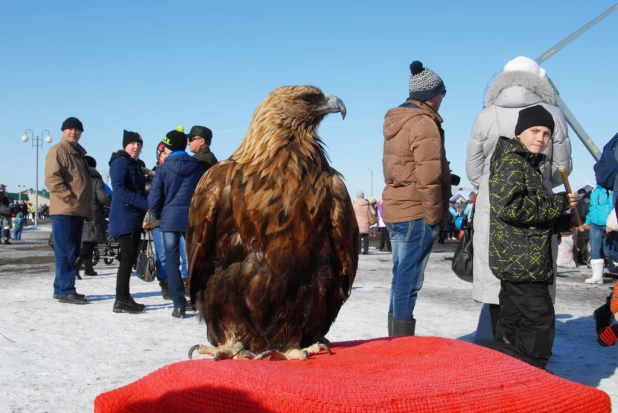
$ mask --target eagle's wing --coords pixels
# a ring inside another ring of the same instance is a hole
[[[233,161],[223,161],[213,166],[203,175],[196,188],[191,203],[185,240],[187,253],[189,285],[191,302],[195,308],[196,295],[206,287],[209,278],[213,275],[215,268],[217,237],[220,214],[221,202],[224,197],[227,173]]]
[[[331,221],[332,225],[331,239],[335,255],[334,276],[338,278],[344,297],[344,301],[349,297],[357,269],[360,246],[358,225],[350,197],[346,187],[340,175],[337,173],[333,176],[332,189]]]

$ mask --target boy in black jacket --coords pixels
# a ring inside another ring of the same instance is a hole
[[[490,207],[490,228],[489,265],[494,275],[502,281],[499,295],[500,311],[495,334],[495,349],[544,370],[550,356],[555,334],[555,312],[547,286],[553,282],[553,262],[551,248],[551,235],[569,224],[570,215],[562,215],[575,206],[579,194],[549,193],[538,166],[546,160],[542,152],[548,145],[554,130],[553,116],[541,105],[521,109],[515,131],[516,139],[500,137],[491,160],[489,185]]]

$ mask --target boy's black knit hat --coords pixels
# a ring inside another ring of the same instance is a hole
[[[187,145],[187,138],[186,134],[177,130],[172,130],[166,134],[162,141],[165,146],[173,151],[181,150],[184,151]]]
[[[542,105],[536,105],[520,110],[518,120],[515,129],[515,136],[519,136],[524,131],[529,128],[536,126],[544,126],[550,129],[552,136],[554,132],[555,124],[553,117]]]

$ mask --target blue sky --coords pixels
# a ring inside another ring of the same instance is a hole
[[[98,169],[105,173],[110,154],[121,147],[123,129],[139,132],[146,142],[142,156],[148,166],[154,165],[156,145],[166,133],[178,125],[206,125],[215,132],[211,149],[220,160],[228,157],[242,140],[255,107],[277,86],[309,83],[341,98],[349,111],[345,120],[331,114],[319,128],[334,167],[344,175],[350,194],[360,190],[371,196],[371,170],[373,174],[373,196],[380,197],[384,185],[382,172],[383,118],[387,110],[402,103],[408,95],[409,63],[418,59],[442,77],[448,91],[440,112],[445,121],[447,155],[454,173],[461,175],[465,187],[465,154],[471,127],[481,107],[486,87],[507,61],[521,54],[534,58],[613,5],[615,0],[567,3],[563,1],[392,1],[378,6],[376,2],[305,2],[296,7],[294,2],[211,2],[195,1],[109,2],[59,1],[8,2],[0,15],[0,136],[2,140],[0,179],[13,193],[19,184],[34,188],[35,150],[19,139],[28,127],[38,136],[43,129],[50,130],[55,143],[61,138],[60,125],[70,115],[82,120],[85,130],[80,143],[98,160]],[[542,64],[571,110],[599,148],[618,131],[618,52],[618,12],[614,13]],[[593,180],[593,158],[571,130],[574,166],[570,181],[573,187]],[[45,155],[50,145],[45,144],[39,155],[39,188],[43,187]]]

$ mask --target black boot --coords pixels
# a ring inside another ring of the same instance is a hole
[[[168,285],[168,281],[166,280],[159,283],[162,292],[162,296],[164,300],[171,300],[170,296],[169,295]]]
[[[84,260],[80,257],[78,257],[74,264],[74,266],[76,270],[76,277],[78,280],[82,280],[82,278],[80,275],[80,269]]]
[[[416,319],[409,320],[411,321],[392,318],[392,336],[396,337],[401,336],[415,336],[415,329]]]
[[[145,305],[141,304],[135,302],[133,298],[129,296],[129,298],[122,300],[116,299],[113,308],[113,312],[118,313],[125,313],[136,314],[144,312],[145,308]]]
[[[174,309],[172,315],[173,317],[178,318],[185,318],[186,308],[184,307],[174,307]]]
[[[84,274],[88,276],[97,276],[98,274],[94,269],[91,260],[86,260],[85,259],[84,264],[85,269]]]
[[[392,332],[393,314],[394,313],[390,312],[388,314],[388,336],[391,337],[393,336]]]
[[[3,232],[4,244],[6,245],[10,245],[13,244],[9,242],[10,234],[10,230],[4,229]]]

